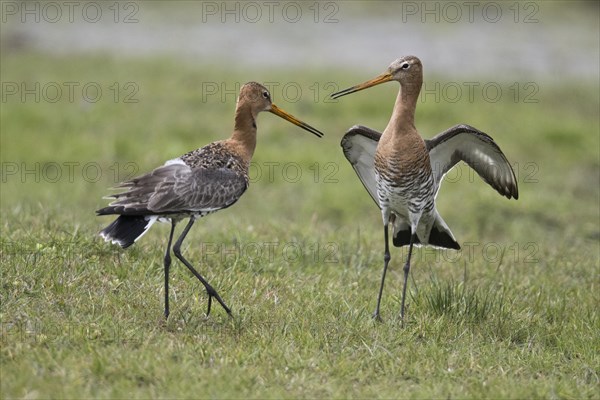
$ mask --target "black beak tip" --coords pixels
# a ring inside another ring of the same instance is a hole
[[[349,88],[331,94],[330,97],[333,99],[338,99],[343,96],[351,93],[353,88]]]

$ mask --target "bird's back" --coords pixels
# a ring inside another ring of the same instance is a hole
[[[205,146],[168,161],[163,165],[146,174],[122,183],[117,187],[126,191],[110,196],[115,199],[109,206],[97,211],[98,215],[110,214],[133,215],[196,215],[201,216],[228,207],[237,201],[248,186],[248,163],[241,157],[229,148],[227,141],[218,141]]]
[[[193,169],[214,169],[225,168],[230,169],[241,175],[246,176],[248,172],[249,165],[237,151],[236,147],[232,145],[230,140],[223,140],[211,143],[201,148],[189,152],[170,162],[180,160]]]

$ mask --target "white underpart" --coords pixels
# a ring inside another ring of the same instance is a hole
[[[176,158],[166,161],[164,165],[166,166],[176,164],[182,165],[186,165],[184,161],[180,158]]]
[[[158,216],[148,216],[144,218],[148,221],[148,222],[144,229],[143,233],[137,237],[134,241],[135,242],[136,242],[142,237],[143,237],[153,224],[158,220]]]

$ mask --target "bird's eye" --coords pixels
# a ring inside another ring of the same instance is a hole
[[[408,69],[410,66],[410,64],[406,62],[402,64],[401,67],[403,69]]]
[[[264,91],[263,94],[263,96],[265,99],[269,99],[270,97],[268,91]]]

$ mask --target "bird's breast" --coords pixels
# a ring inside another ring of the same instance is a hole
[[[388,208],[403,215],[408,211],[415,214],[420,214],[424,211],[433,210],[435,195],[433,176],[427,150],[417,147],[412,149],[401,151],[377,151],[375,157],[375,169],[377,184],[377,189],[380,205],[383,209]]]

